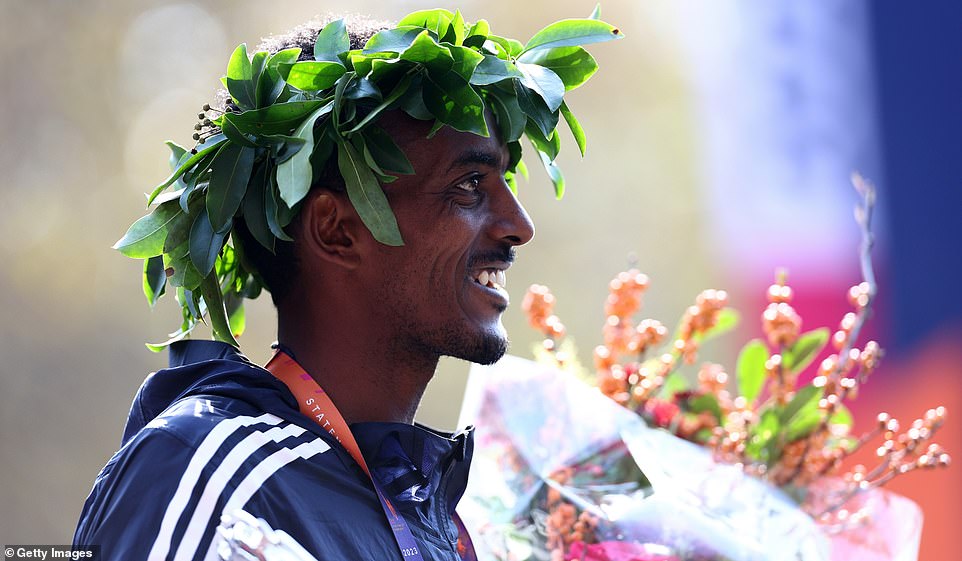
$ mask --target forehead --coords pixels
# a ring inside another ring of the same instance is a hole
[[[388,132],[410,161],[415,170],[415,175],[422,176],[443,172],[463,161],[468,161],[502,168],[508,164],[507,146],[502,143],[494,120],[489,114],[486,119],[490,134],[487,138],[471,133],[461,132],[446,126],[437,131],[432,137],[428,138],[433,122],[414,119],[400,111],[394,111],[384,114],[378,121],[378,125]]]

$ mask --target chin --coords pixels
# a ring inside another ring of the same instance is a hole
[[[497,326],[477,332],[461,331],[454,336],[449,338],[445,350],[441,354],[483,365],[490,365],[501,359],[507,351],[509,345],[507,334],[502,325],[498,321]]]

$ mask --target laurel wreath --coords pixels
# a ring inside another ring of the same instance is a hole
[[[586,144],[585,132],[563,99],[565,94],[586,82],[597,71],[597,61],[581,46],[623,37],[617,28],[600,20],[598,7],[589,18],[560,20],[542,29],[526,43],[492,34],[485,19],[468,25],[460,13],[439,9],[413,12],[400,20],[396,27],[377,32],[362,49],[352,50],[344,21],[328,23],[318,34],[312,60],[299,60],[301,48],[248,54],[245,43],[235,48],[222,81],[232,100],[225,111],[198,124],[197,146],[189,150],[170,141],[172,174],[148,195],[150,213],[136,221],[113,247],[128,257],[144,259],[143,290],[152,307],[171,285],[182,310],[182,325],[165,343],[146,345],[155,352],[184,337],[208,316],[214,338],[238,346],[235,337],[244,331],[244,298],[256,298],[264,286],[242,264],[238,252],[244,250],[230,237],[234,216],[242,216],[255,240],[273,253],[278,240],[292,240],[285,230],[299,210],[299,205],[329,160],[334,158],[350,199],[366,227],[379,242],[395,247],[404,244],[381,185],[414,171],[404,153],[376,122],[385,111],[400,109],[413,118],[434,121],[431,135],[443,126],[487,137],[486,109],[492,113],[511,154],[506,180],[516,190],[516,174],[527,176],[520,139],[527,136],[552,181],[557,198],[564,194],[565,180],[555,161],[560,149],[559,122],[563,117],[583,157]]]

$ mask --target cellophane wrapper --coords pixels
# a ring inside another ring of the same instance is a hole
[[[859,494],[845,506],[848,511],[862,513],[846,526],[821,527],[783,492],[733,466],[715,463],[707,449],[646,425],[643,420],[572,375],[532,361],[507,356],[494,365],[472,367],[459,425],[476,425],[476,445],[468,489],[458,508],[482,560],[519,561],[556,560],[546,547],[547,501],[548,492],[592,516],[598,522],[593,537],[565,545],[563,558],[590,561],[686,561],[690,560],[771,561],[835,561],[916,560],[921,529],[921,512],[913,502],[880,489]],[[827,495],[837,490],[829,486],[812,489]]]

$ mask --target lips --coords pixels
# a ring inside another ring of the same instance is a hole
[[[509,299],[509,295],[505,288],[506,282],[506,274],[504,268],[494,267],[490,267],[480,269],[471,274],[475,283],[486,290],[490,294],[496,295],[506,303]]]

